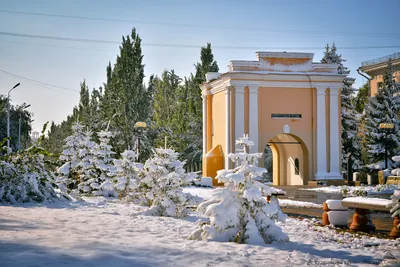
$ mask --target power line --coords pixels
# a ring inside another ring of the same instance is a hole
[[[6,74],[10,76],[16,77],[20,79],[22,79],[33,84],[50,89],[58,88],[64,90],[79,92],[79,90],[72,89],[64,87],[42,82],[25,77],[0,69],[0,72]]]
[[[95,51],[110,52],[110,50],[102,49],[91,48],[83,47],[61,46],[63,45],[54,45],[39,43],[35,43],[23,42],[4,40],[0,40],[0,42],[11,43],[21,44],[28,45],[32,46],[32,45],[49,47],[60,48],[76,49],[79,50]]]
[[[89,20],[96,21],[103,21],[125,23],[143,24],[152,25],[171,27],[201,28],[206,29],[231,30],[251,31],[272,32],[286,32],[308,34],[326,34],[333,35],[356,36],[378,36],[395,37],[399,37],[400,34],[384,33],[370,33],[338,32],[316,31],[305,30],[301,30],[295,29],[296,30],[280,29],[264,28],[242,27],[234,27],[212,26],[203,25],[195,24],[187,24],[164,22],[145,21],[129,20],[122,19],[104,18],[95,17],[77,16],[72,15],[52,14],[30,12],[26,12],[7,10],[0,10],[0,12],[4,13],[24,15],[42,16],[51,17],[55,17],[71,19]]]
[[[110,44],[119,44],[122,42],[115,41],[94,39],[90,39],[69,37],[63,37],[42,35],[24,34],[20,33],[6,32],[0,32],[0,35],[16,37],[29,38],[50,40],[57,41],[81,42],[84,43]],[[293,49],[294,50],[317,50],[322,48],[320,47],[262,47],[240,46],[227,46],[213,45],[213,49],[225,49],[248,50],[266,50],[270,49],[287,50]],[[157,47],[185,48],[194,48],[199,49],[205,46],[200,45],[184,44],[177,44],[155,43],[142,43],[142,46]],[[400,45],[391,45],[389,46],[359,46],[337,47],[343,50],[354,50],[375,49],[379,49],[400,48]]]

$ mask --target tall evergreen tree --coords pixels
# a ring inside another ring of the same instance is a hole
[[[400,96],[400,88],[393,80],[394,69],[391,60],[389,60],[386,72],[383,76],[383,88],[379,89],[376,96],[370,97],[369,102],[365,109],[366,113],[366,134],[366,145],[368,149],[370,168],[383,168],[383,163],[386,157],[385,152],[385,148],[387,148],[388,156],[388,167],[391,167],[391,158],[399,151],[400,143],[400,137],[398,136],[399,128]],[[394,126],[393,130],[386,132],[378,127],[382,123],[392,123]]]
[[[107,69],[107,82],[104,87],[104,97],[101,105],[103,109],[102,114],[103,120],[110,121],[110,127],[116,134],[113,145],[117,153],[121,153],[123,151],[134,147],[136,139],[135,134],[136,130],[134,126],[137,121],[146,121],[149,117],[148,111],[149,99],[146,88],[143,83],[144,77],[144,66],[142,62],[143,58],[141,47],[141,39],[137,33],[135,28],[133,28],[131,34],[122,38],[122,43],[120,47],[120,53],[117,57],[115,65],[112,69],[110,63]]]
[[[79,119],[80,122],[85,125],[88,125],[89,120],[91,119],[90,116],[90,96],[88,86],[87,87],[86,82],[85,80],[81,83],[80,88],[81,86],[80,93],[80,99],[78,107]]]
[[[179,126],[174,124],[174,122],[178,122],[176,118],[179,113],[177,110],[179,94],[178,90],[179,90],[181,79],[178,75],[175,74],[174,70],[169,71],[165,70],[162,74],[160,78],[154,78],[154,93],[153,100],[154,108],[153,119],[156,129],[157,127],[162,134],[156,139],[156,146],[162,146],[164,143],[164,136],[168,136],[169,142],[176,142],[174,143],[169,143],[178,150],[180,149],[175,146],[179,141],[174,134],[178,134],[176,130]],[[177,123],[182,123],[181,121]]]
[[[369,87],[369,82],[366,82],[358,91],[355,100],[355,109],[358,113],[362,114],[364,112],[364,108],[367,102],[368,102],[369,92],[370,88]]]
[[[354,160],[353,168],[358,169],[361,164],[360,158],[361,154],[360,140],[357,134],[360,116],[355,110],[354,101],[354,89],[353,87],[354,79],[346,77],[343,82],[341,90],[341,111],[342,117],[341,119],[342,131],[341,135],[342,139],[342,168],[347,170],[347,159],[350,152]],[[338,74],[350,75],[350,70],[342,64],[346,61],[343,60],[341,55],[337,53],[337,49],[334,42],[330,48],[327,43],[324,56],[321,60],[321,63],[330,64],[338,64]]]

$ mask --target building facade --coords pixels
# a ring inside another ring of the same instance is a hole
[[[343,180],[341,173],[341,128],[340,89],[345,76],[337,74],[337,64],[324,64],[312,62],[314,54],[310,53],[276,52],[256,52],[257,61],[240,61],[234,60],[230,62],[228,73],[207,73],[207,82],[201,85],[203,100],[203,163],[210,153],[217,147],[222,151],[224,159],[224,168],[231,168],[232,164],[226,156],[230,153],[235,152],[239,147],[235,145],[235,140],[247,133],[255,145],[250,149],[251,153],[264,151],[265,146],[270,146],[273,156],[273,184],[278,185],[306,185],[311,180]],[[213,168],[208,164],[203,164],[203,172],[208,174],[208,169]]]
[[[369,80],[370,86],[370,96],[376,96],[378,89],[382,87],[383,83],[383,75],[386,71],[389,58],[391,58],[393,66],[395,70],[393,77],[397,83],[400,83],[400,53],[395,53],[390,55],[371,60],[362,62],[359,70],[364,72],[370,76]]]

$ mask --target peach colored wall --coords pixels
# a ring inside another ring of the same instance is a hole
[[[213,95],[212,110],[213,108],[212,116],[214,127],[214,135],[212,138],[212,143],[214,148],[217,145],[221,145],[223,150],[224,155],[226,151],[226,125],[225,118],[226,114],[225,95],[225,91],[223,91]]]
[[[376,95],[378,90],[378,83],[383,82],[383,75],[378,75],[371,77],[370,83],[371,95],[372,96]],[[397,83],[400,83],[400,71],[395,71],[393,75],[394,78]]]
[[[374,77],[373,77],[370,82],[371,96],[375,96],[377,94],[378,88],[378,84],[379,82],[383,82],[383,77],[382,75],[378,75]]]
[[[301,89],[289,88],[260,88],[258,96],[259,106],[259,151],[263,151],[264,147],[273,137],[282,133],[282,127],[286,124],[290,126],[292,134],[300,138],[309,151],[314,151],[313,142],[313,123],[314,99],[313,94],[315,94],[314,89],[308,88]],[[302,119],[295,120],[289,119],[271,119],[271,113],[283,113],[302,114]],[[309,159],[308,163],[309,169],[307,180],[312,178],[311,176],[315,173],[314,168],[313,160]]]

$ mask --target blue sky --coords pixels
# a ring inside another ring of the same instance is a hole
[[[136,28],[144,43],[204,45],[208,42],[215,46],[258,47],[256,50],[314,52],[314,61],[319,61],[323,54],[325,44],[335,42],[353,76],[357,87],[366,81],[355,72],[363,61],[399,52],[400,48],[360,49],[339,49],[343,47],[380,46],[400,46],[400,29],[396,23],[400,6],[400,0],[370,1],[345,0],[329,1],[316,0],[298,1],[271,1],[243,0],[239,1],[181,0],[161,1],[149,0],[143,1],[63,0],[0,0],[0,10],[127,20],[132,22],[99,21],[17,14],[0,12],[0,32],[105,40],[120,42],[122,36],[130,33],[132,26]],[[79,83],[85,79],[90,88],[99,87],[105,80],[105,68],[109,61],[114,62],[119,50],[118,44],[92,44],[77,42],[44,40],[0,35],[0,69],[20,76],[61,87],[79,90]],[[13,104],[29,103],[34,114],[34,129],[39,130],[46,121],[61,122],[72,110],[79,100],[79,92],[65,90],[55,87],[42,87],[0,72],[0,94],[7,94],[8,90],[18,82],[22,85],[11,94]],[[164,69],[174,69],[179,76],[186,76],[194,70],[193,64],[199,61],[200,48],[181,48],[143,46],[143,50],[146,76],[153,74],[160,75]],[[222,72],[226,71],[230,59],[255,60],[255,49],[236,49],[214,48],[213,52]],[[301,47],[317,47],[318,49],[302,50]],[[265,49],[270,47],[285,47],[285,49]],[[197,24],[204,27],[192,27]],[[286,49],[293,46],[298,49]]]

